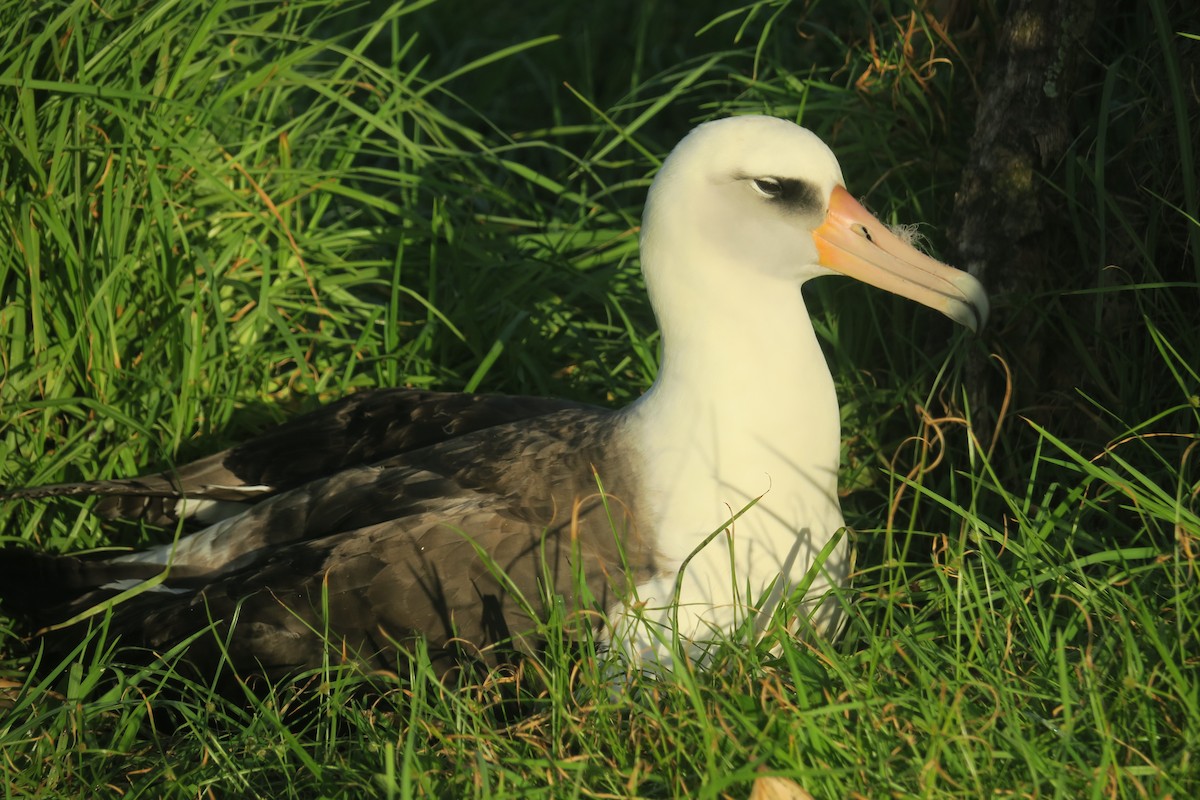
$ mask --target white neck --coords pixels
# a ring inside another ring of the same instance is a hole
[[[839,413],[832,380],[798,285],[757,273],[752,266],[719,263],[720,254],[677,247],[688,239],[673,235],[671,252],[657,247],[658,237],[643,240],[643,258],[654,259],[654,270],[647,275],[648,289],[658,314],[663,341],[662,363],[656,383],[627,413],[648,468],[646,474],[665,537],[703,537],[734,512],[770,488],[766,503],[780,509],[803,501],[808,507],[800,518],[789,512],[784,518],[808,525],[837,516],[836,477],[840,448]],[[685,519],[702,527],[686,534],[676,526]]]

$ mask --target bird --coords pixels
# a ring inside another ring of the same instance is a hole
[[[847,583],[851,560],[837,486],[841,436],[838,399],[801,287],[811,279],[839,273],[916,301],[977,332],[989,314],[986,291],[974,277],[927,256],[875,218],[847,191],[837,157],[815,133],[787,119],[746,114],[701,123],[685,136],[662,163],[647,193],[640,233],[641,267],[661,336],[660,369],[648,391],[616,411],[549,398],[449,393],[395,388],[359,392],[194,464],[139,478],[16,489],[0,494],[4,501],[100,494],[97,513],[177,527],[173,540],[144,550],[89,556],[50,554],[19,546],[0,550],[0,606],[60,637],[78,637],[91,610],[104,607],[121,645],[159,654],[187,642],[185,657],[201,674],[228,666],[238,675],[280,680],[335,662],[387,670],[422,647],[441,676],[471,664],[490,668],[545,649],[543,621],[557,603],[592,627],[602,647],[636,665],[668,671],[682,659],[703,664],[714,642],[733,635],[759,636],[783,600],[798,592],[797,635],[833,636],[843,612],[829,591]]]

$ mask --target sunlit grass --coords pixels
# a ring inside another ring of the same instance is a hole
[[[527,21],[506,7],[411,4],[80,2],[0,5],[0,485],[20,485],[134,474],[208,452],[295,412],[363,386],[406,385],[554,394],[619,406],[647,387],[658,352],[636,259],[640,204],[659,159],[694,121],[726,111],[763,111],[804,121],[835,146],[851,190],[889,221],[918,222],[939,251],[972,125],[976,34],[943,27],[923,3],[861,4],[834,14],[819,4],[758,3],[741,12],[649,4],[624,14],[553,7]],[[98,632],[91,648],[33,671],[15,623],[0,621],[0,784],[10,796],[745,797],[761,771],[787,776],[818,797],[1192,797],[1199,789],[1200,702],[1197,459],[1200,412],[1195,302],[1196,212],[1194,114],[1183,73],[1162,68],[1178,47],[1165,0],[1105,49],[1099,101],[1057,177],[1074,219],[1063,252],[1097,277],[1078,292],[1103,299],[1092,317],[1066,314],[1063,297],[1002,298],[1008,306],[1033,306],[1033,327],[970,339],[923,309],[841,282],[813,286],[815,321],[838,379],[845,421],[844,503],[859,547],[857,579],[837,597],[849,619],[839,642],[798,642],[777,625],[757,648],[723,645],[709,671],[627,676],[618,690],[588,641],[569,645],[550,621],[550,650],[520,670],[439,682],[422,653],[384,677],[325,671],[230,702],[173,670],[173,653],[151,667],[121,667]],[[1016,385],[983,433],[960,379],[967,355],[1050,329],[1093,388],[1029,406],[1042,388]],[[53,551],[148,542],[161,531],[101,527],[79,504],[60,502],[0,506],[0,534]]]

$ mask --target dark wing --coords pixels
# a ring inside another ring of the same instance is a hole
[[[0,500],[102,495],[93,512],[106,519],[142,519],[153,525],[171,526],[198,513],[197,523],[206,524],[234,514],[244,506],[354,466],[365,465],[487,428],[586,405],[548,398],[435,392],[405,389],[382,389],[357,393],[289,421],[249,441],[171,470],[136,478],[51,485],[0,492]],[[188,498],[186,510],[179,501]]]
[[[654,572],[655,553],[649,532],[640,529],[634,470],[618,445],[610,413],[570,409],[534,420],[479,432],[318,481],[266,501],[210,531],[194,535],[196,558],[180,555],[163,584],[115,608],[113,626],[128,644],[140,644],[159,652],[212,626],[217,636],[201,635],[189,649],[188,660],[203,670],[217,668],[226,641],[232,665],[244,675],[264,674],[274,678],[321,666],[332,654],[375,668],[394,669],[397,653],[424,639],[442,670],[468,656],[490,664],[502,659],[506,647],[526,651],[540,647],[539,626],[555,597],[565,600],[568,610],[604,609]],[[40,596],[63,619],[81,611],[161,567],[119,559],[96,562],[43,556],[43,576],[52,571],[77,581],[56,598]],[[0,574],[0,595],[17,591],[11,575]],[[596,486],[596,473],[605,485],[604,497]],[[8,572],[7,561],[0,557],[0,573]]]

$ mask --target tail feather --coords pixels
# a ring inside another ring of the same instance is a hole
[[[71,497],[81,498],[98,496],[102,498],[93,509],[96,514],[105,519],[145,519],[148,523],[163,526],[173,524],[176,518],[174,511],[180,496],[178,489],[169,481],[159,476],[146,476],[141,478],[122,480],[104,480],[20,488],[0,491],[0,501]]]
[[[166,473],[126,479],[57,484],[4,490],[0,490],[0,501],[72,497],[99,497],[92,510],[99,518],[111,520],[141,520],[160,527],[171,527],[178,523],[186,501],[186,517],[196,516],[195,524],[205,525],[241,510],[264,494],[264,487],[223,486],[198,484],[182,491]],[[232,509],[215,515],[204,515],[200,510],[219,505]]]
[[[57,497],[84,497],[96,495],[119,495],[145,497],[178,496],[178,491],[174,485],[158,476],[148,476],[141,478],[118,480],[101,480],[85,482],[56,484],[10,489],[0,489],[0,500],[24,500]]]
[[[7,613],[29,619],[38,624],[60,621],[71,614],[71,610],[85,597],[93,601],[103,599],[97,592],[122,581],[145,580],[157,574],[162,568],[153,565],[114,563],[98,558],[46,554],[25,548],[0,548],[0,604]]]

